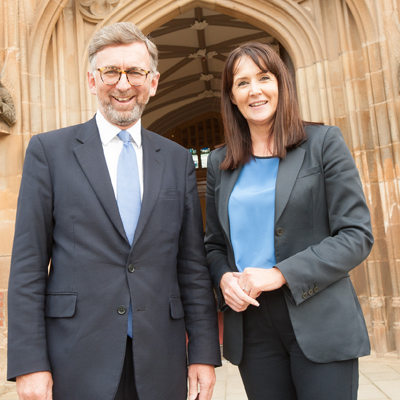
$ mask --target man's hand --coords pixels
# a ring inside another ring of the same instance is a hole
[[[245,311],[250,304],[255,306],[259,306],[259,303],[255,299],[255,298],[250,296],[249,292],[245,292],[240,284],[239,278],[241,274],[229,272],[223,275],[220,282],[220,286],[225,300],[226,304],[236,312],[240,312]]]
[[[216,381],[215,373],[213,365],[199,364],[191,364],[188,369],[189,385],[189,400],[196,400],[198,393],[198,383],[200,388],[199,400],[211,400],[212,395],[214,386]]]
[[[48,371],[42,371],[23,375],[17,377],[16,382],[17,392],[20,400],[53,400],[52,391],[53,382],[51,373]]]

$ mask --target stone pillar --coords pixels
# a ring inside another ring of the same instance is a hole
[[[372,310],[373,322],[374,348],[378,357],[382,356],[388,352],[387,337],[387,326],[385,322],[385,299],[382,297],[378,297],[374,298],[370,298],[370,306]]]
[[[394,315],[393,332],[395,341],[395,345],[398,357],[400,358],[400,298],[398,297],[393,297],[392,302],[392,306],[394,311]]]
[[[0,100],[6,103],[0,110],[0,381],[4,381],[6,373],[6,348],[7,326],[7,309],[6,302],[7,296],[8,278],[15,219],[17,198],[21,174],[23,158],[23,150],[20,132],[21,111],[20,94],[20,65],[18,0],[9,0],[1,3],[0,8]]]

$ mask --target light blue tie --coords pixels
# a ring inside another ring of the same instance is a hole
[[[132,245],[133,239],[140,213],[141,205],[141,198],[139,178],[137,159],[135,150],[130,140],[130,134],[126,131],[122,131],[117,135],[123,142],[123,148],[119,156],[117,172],[117,202],[121,218],[128,241]],[[132,337],[132,308],[130,302],[128,317],[128,326],[127,330],[128,336]]]

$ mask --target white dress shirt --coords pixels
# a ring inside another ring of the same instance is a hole
[[[123,147],[123,141],[117,136],[121,129],[115,126],[106,120],[99,110],[96,114],[96,122],[98,127],[106,162],[114,191],[115,196],[117,199],[117,171],[119,155]],[[130,133],[131,141],[136,153],[138,168],[141,197],[143,201],[143,153],[141,131],[141,120],[139,119],[134,126],[125,130]]]

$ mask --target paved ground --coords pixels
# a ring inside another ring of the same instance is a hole
[[[400,400],[400,360],[396,356],[379,359],[371,356],[360,359],[360,382],[358,400]],[[247,400],[237,368],[229,363],[224,361],[223,367],[216,369],[217,381],[212,400]],[[0,395],[0,400],[18,400],[18,397],[12,384],[7,384],[6,390],[10,392]]]
[[[400,400],[400,359],[388,357],[384,359],[380,359],[370,356],[360,359],[360,384],[358,394],[358,400]],[[217,381],[212,400],[247,400],[238,370],[235,366],[225,362],[222,368],[216,368]]]

